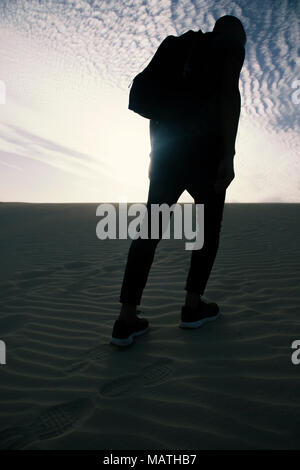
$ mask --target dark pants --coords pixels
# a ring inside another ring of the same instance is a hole
[[[226,191],[215,193],[211,180],[209,184],[200,178],[195,178],[191,171],[188,176],[179,171],[171,176],[161,168],[150,178],[150,182],[147,205],[149,215],[151,203],[161,204],[165,203],[169,205],[176,203],[185,188],[193,198],[196,204],[204,204],[204,244],[201,250],[192,250],[190,267],[185,286],[185,290],[203,295],[218,249]],[[133,240],[130,247],[120,295],[120,302],[136,305],[140,305],[142,295],[153,260],[156,248],[161,238],[157,239],[146,239],[138,238]],[[212,178],[216,167],[211,174]]]

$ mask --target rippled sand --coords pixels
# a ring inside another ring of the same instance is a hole
[[[0,366],[0,449],[300,449],[300,407],[299,401],[300,367],[291,363],[292,342],[300,337],[300,273],[299,226],[300,204],[226,204],[219,251],[205,294],[205,299],[218,302],[222,313],[220,319],[194,331],[183,330],[178,327],[190,252],[184,250],[184,241],[164,240],[159,244],[141,306],[142,314],[150,320],[151,328],[149,334],[136,339],[134,346],[121,351],[108,343],[113,323],[119,312],[118,298],[130,240],[99,241],[96,236],[96,204],[34,204],[0,203],[0,243],[2,248],[0,271],[0,339],[6,342],[8,364]]]

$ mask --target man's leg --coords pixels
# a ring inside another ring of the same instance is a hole
[[[186,305],[192,308],[196,308],[199,302],[200,298],[203,294],[211,272],[216,256],[218,250],[226,191],[221,193],[217,193],[212,189],[202,193],[201,188],[198,189],[196,184],[192,184],[188,189],[196,204],[200,204],[204,203],[204,244],[201,250],[192,250],[190,267],[185,288],[187,292],[186,301]]]
[[[146,239],[138,238],[132,241],[129,251],[120,296],[120,300],[122,306],[119,318],[129,321],[134,321],[136,318],[136,306],[140,304],[142,293],[146,284],[151,266],[153,261],[156,248],[161,238],[162,234],[160,230],[160,239]],[[178,182],[175,178],[170,181],[156,178],[152,178],[150,182],[147,205],[148,215],[148,235],[151,234],[151,226],[150,222],[151,210],[151,204],[161,204],[165,203],[170,206],[176,203],[184,189],[184,184]]]

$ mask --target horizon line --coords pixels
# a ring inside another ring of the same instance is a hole
[[[79,204],[146,204],[148,201],[113,201],[91,202],[50,202],[16,201],[0,201],[0,204],[46,204],[74,204],[72,205]],[[300,204],[300,201],[290,202],[292,201],[271,201],[249,202],[251,201],[245,202],[229,202],[225,201],[225,204]],[[196,204],[193,202],[176,202],[179,204]]]

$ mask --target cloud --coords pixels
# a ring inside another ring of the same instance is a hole
[[[2,149],[7,149],[4,153],[7,157],[11,156],[19,158],[28,158],[49,165],[66,172],[91,179],[99,178],[99,174],[103,173],[111,175],[108,165],[97,158],[87,155],[58,144],[12,125],[7,125],[4,132],[4,126],[2,126],[0,141]],[[12,168],[16,165],[10,165]]]
[[[300,3],[292,1],[276,2],[276,8],[273,0],[258,1],[236,0],[148,0],[144,2],[133,0],[113,2],[109,0],[87,1],[24,0],[0,2],[1,41],[5,50],[0,59],[1,77],[7,85],[8,97],[32,109],[44,111],[55,103],[56,112],[68,116],[65,104],[73,100],[72,113],[77,108],[79,113],[83,100],[92,104],[98,89],[104,86],[118,88],[125,94],[132,79],[150,60],[162,40],[169,34],[183,34],[187,29],[210,31],[216,19],[225,14],[237,15],[244,24],[247,33],[246,56],[240,79],[240,87],[242,99],[242,119],[239,129],[242,138],[251,129],[255,129],[256,123],[263,127],[265,138],[271,140],[274,133],[283,140],[287,168],[293,166],[299,150],[299,105],[292,102],[292,82],[299,77],[299,23]],[[82,172],[86,175],[95,171],[105,171],[105,159],[94,159],[88,154],[83,154],[56,144],[55,139],[46,141],[19,128],[17,132],[19,149],[24,145],[22,154],[29,157],[28,148],[32,158],[40,159],[65,171]],[[294,198],[299,196],[299,187],[294,185],[291,189]],[[277,182],[275,174],[270,184],[276,186]],[[260,158],[258,154],[257,166],[259,171]]]

